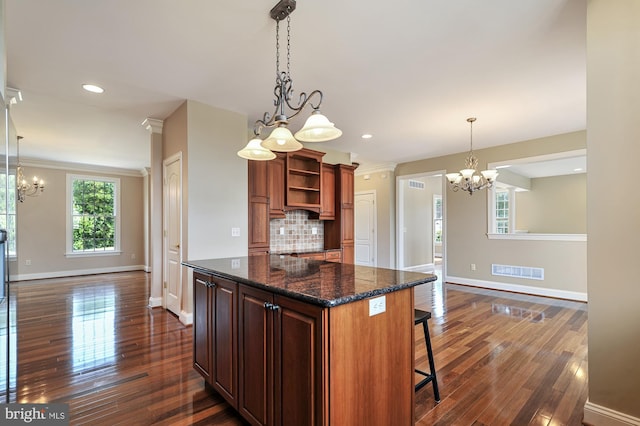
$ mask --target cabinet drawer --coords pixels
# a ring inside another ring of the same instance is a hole
[[[323,252],[316,252],[312,253],[304,253],[296,254],[295,256],[303,258],[306,258],[314,260],[325,260],[325,253]]]
[[[332,251],[328,251],[325,253],[325,257],[326,261],[333,262],[341,262],[341,251],[339,250],[330,250]]]

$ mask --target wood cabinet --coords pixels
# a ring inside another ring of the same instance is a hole
[[[321,205],[321,178],[320,180],[323,153],[321,152],[308,149],[303,149],[298,151],[287,153],[286,174],[286,207],[295,207],[319,212]]]
[[[274,159],[267,162],[269,189],[269,215],[271,219],[285,218],[285,180],[286,154],[276,153],[277,157]]]
[[[333,165],[323,163],[321,170],[321,206],[319,216],[320,220],[335,220],[335,171]]]
[[[335,194],[336,215],[334,221],[328,221],[324,222],[325,249],[342,249],[342,263],[354,263],[354,173],[356,166],[339,164],[335,166],[336,189]]]
[[[341,248],[336,250],[327,250],[325,253],[325,260],[329,262],[336,262],[338,263],[342,262],[342,252]]]
[[[237,408],[238,383],[237,378],[237,350],[238,346],[237,337],[237,283],[197,272],[194,272],[194,320],[193,324],[194,358],[194,367],[212,387],[230,403],[233,407]]]
[[[240,361],[239,378],[240,388],[239,413],[253,425],[321,425],[323,420],[322,405],[322,308],[311,305],[241,284],[239,292],[239,346]]]
[[[314,426],[364,424],[371,425],[414,425],[414,364],[413,287],[385,294],[385,310],[376,315],[370,315],[370,298],[332,307],[321,307],[255,287],[194,272],[194,367],[251,425],[277,425]],[[323,281],[335,283],[335,268],[325,268],[330,264],[321,264]]]
[[[270,245],[269,189],[268,168],[268,162],[248,160],[248,250],[250,255],[259,253],[262,254],[269,251]]]
[[[212,384],[211,373],[211,326],[210,317],[212,309],[211,302],[210,277],[195,271],[193,275],[194,283],[193,291],[194,297],[194,301],[193,342],[194,346],[193,357],[193,361],[194,369],[204,378],[207,383]]]
[[[211,380],[213,388],[227,400],[232,407],[237,408],[238,387],[237,374],[237,353],[238,349],[237,330],[237,309],[238,283],[213,276],[210,281],[212,285],[212,294],[211,331],[212,335],[211,340],[212,349],[211,354]]]

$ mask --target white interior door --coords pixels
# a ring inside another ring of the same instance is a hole
[[[164,294],[165,308],[177,315],[180,315],[182,291],[181,257],[181,191],[182,187],[181,170],[181,155],[163,161],[164,181],[164,286]]]
[[[375,200],[376,196],[375,192],[355,193],[355,264],[360,265],[373,266],[377,266],[376,251],[376,217]]]

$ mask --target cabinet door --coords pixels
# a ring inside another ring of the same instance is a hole
[[[268,304],[272,304],[273,296],[267,292],[240,284],[238,292],[239,310],[238,332],[239,384],[238,407],[240,414],[252,424],[257,425],[273,424],[273,334],[273,311],[267,308]]]
[[[211,383],[211,344],[210,321],[211,303],[210,276],[199,273],[195,271],[193,275],[194,285],[193,289],[194,299],[194,315],[193,330],[194,360],[193,358],[194,367],[198,373],[202,375],[206,382]]]
[[[324,312],[322,308],[277,295],[274,301],[277,307],[274,324],[275,386],[275,424],[296,426],[311,425],[322,425],[324,416],[323,409],[324,384],[323,379],[324,369],[322,321]]]
[[[270,245],[269,207],[268,186],[267,162],[248,160],[248,193],[249,197],[248,216],[248,247],[250,251],[253,249],[264,250],[268,250]]]
[[[354,208],[354,172],[355,168],[351,166],[340,166],[340,199],[342,207],[350,208]]]
[[[285,218],[285,172],[286,156],[278,153],[276,159],[267,162],[268,166],[269,194],[269,210],[270,218]]]
[[[224,397],[233,407],[237,409],[237,390],[238,386],[237,363],[237,283],[219,278],[212,278],[213,285],[212,289],[213,297],[212,324],[212,382],[214,389]]]
[[[321,207],[319,219],[322,220],[335,220],[335,171],[333,165],[326,164],[322,164],[321,175]]]

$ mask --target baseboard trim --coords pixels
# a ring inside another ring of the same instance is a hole
[[[148,306],[152,308],[156,307],[160,307],[163,306],[163,297],[149,297],[149,304]]]
[[[584,416],[583,423],[587,425],[598,426],[640,426],[640,418],[633,417],[593,403],[588,400],[587,401],[584,407]]]
[[[193,323],[193,313],[188,313],[184,311],[181,311],[179,317],[180,322],[184,324],[185,325],[192,325]]]
[[[447,276],[446,279],[447,282],[497,290],[499,290],[548,297],[578,301],[583,302],[587,302],[587,293],[575,292],[557,289],[551,289],[517,284],[480,280],[451,276]]]
[[[11,275],[10,278],[11,282],[53,278],[58,278],[75,276],[122,272],[127,272],[144,270],[144,265],[130,265],[124,266],[102,268],[70,270],[28,274],[21,274]]]
[[[428,271],[432,272],[436,269],[434,263],[429,263],[427,264],[416,265],[404,268],[404,270],[409,271],[416,271],[423,272]]]

